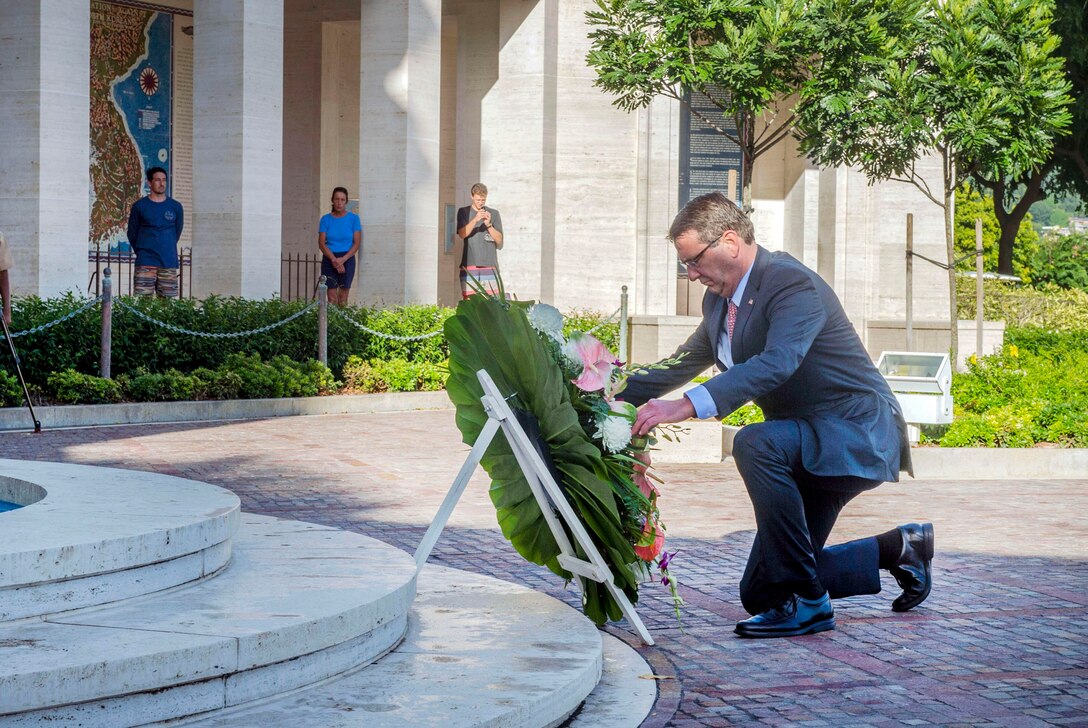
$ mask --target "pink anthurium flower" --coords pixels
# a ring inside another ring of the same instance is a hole
[[[610,395],[611,378],[612,372],[615,367],[615,358],[601,342],[591,335],[585,334],[573,334],[570,339],[568,345],[572,353],[582,362],[584,372],[572,382],[580,389],[587,392],[603,390],[606,397]]]
[[[656,487],[645,474],[645,468],[640,468],[636,467],[632,473],[632,477],[634,484],[638,487],[640,491],[646,498],[650,498],[654,494],[659,492]]]
[[[661,551],[663,547],[665,539],[664,529],[653,518],[648,518],[643,529],[643,540],[653,533],[653,542],[646,546],[634,545],[634,552],[643,560],[650,563]]]

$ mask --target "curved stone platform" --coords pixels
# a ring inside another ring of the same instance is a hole
[[[649,714],[656,696],[654,681],[639,678],[653,671],[634,650],[599,630],[581,614],[554,598],[508,582],[443,567],[427,566],[420,577],[418,597],[411,612],[406,639],[396,650],[363,669],[306,690],[183,723],[204,728],[246,728],[277,723],[310,728],[418,728],[426,725],[447,728],[522,728],[560,725],[576,710],[579,714],[570,725],[582,728],[635,728]],[[604,668],[605,680],[598,686]]]
[[[0,625],[0,726],[55,724],[89,726],[139,725],[235,705],[295,689],[362,666],[394,647],[403,637],[415,588],[415,563],[408,554],[364,536],[317,525],[246,515],[236,537],[232,562],[212,579],[104,607]]]
[[[411,555],[365,536],[325,526],[240,513],[236,496],[218,487],[172,477],[103,468],[0,460],[0,493],[26,506],[0,518],[0,649],[0,728],[66,724],[85,728],[162,724],[249,726],[271,721],[300,726],[555,726],[575,715],[572,726],[637,726],[651,708],[655,685],[636,676],[651,671],[634,650],[597,630],[582,614],[552,597],[496,579],[434,566],[425,568],[421,596],[415,601],[417,570]]]
[[[55,463],[39,463],[0,459],[0,492],[9,494],[5,499],[31,504],[0,515],[0,622],[98,605],[154,592],[208,576],[223,567],[230,559],[230,540],[238,525],[240,501],[230,490],[162,474]]]

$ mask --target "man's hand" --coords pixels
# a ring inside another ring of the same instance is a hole
[[[345,272],[344,260],[338,257],[333,259],[333,266],[336,271],[341,274]]]
[[[657,424],[679,422],[695,417],[695,407],[685,396],[679,399],[673,400],[651,399],[638,410],[637,417],[632,429],[632,436],[646,436]]]
[[[481,209],[481,213],[480,215],[481,219],[486,226],[490,226],[491,222],[491,213],[485,209]]]

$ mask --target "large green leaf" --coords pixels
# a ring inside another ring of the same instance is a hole
[[[481,402],[483,393],[475,372],[484,368],[513,406],[536,416],[544,443],[561,479],[561,489],[612,570],[617,584],[632,601],[637,601],[638,580],[630,566],[639,561],[626,534],[613,483],[601,478],[609,472],[599,449],[581,427],[562,373],[527,320],[523,304],[506,302],[478,294],[460,303],[456,313],[444,323],[450,350],[448,393],[457,410],[456,423],[466,443],[474,444],[488,418]],[[573,576],[558,565],[559,547],[505,438],[496,436],[480,462],[493,481],[489,491],[503,534],[523,557],[569,580]],[[587,582],[583,609],[597,624],[622,617],[621,610],[603,585]],[[584,558],[580,546],[575,551]]]

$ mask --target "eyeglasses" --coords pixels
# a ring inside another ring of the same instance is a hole
[[[686,260],[681,260],[679,261],[685,268],[695,266],[697,268],[701,260],[708,250],[717,246],[720,240],[720,236],[719,239],[707,244],[698,254],[691,258]]]

